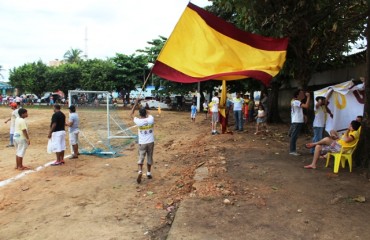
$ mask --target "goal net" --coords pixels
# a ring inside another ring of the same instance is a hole
[[[68,97],[69,105],[75,105],[80,120],[79,129],[79,150],[81,154],[94,155],[105,157],[114,157],[122,155],[125,147],[136,140],[137,136],[131,131],[133,127],[128,127],[119,115],[118,103],[114,100],[109,92],[105,91],[96,91],[68,90]]]

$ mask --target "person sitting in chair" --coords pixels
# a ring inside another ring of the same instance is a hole
[[[338,139],[336,139],[332,137],[326,137],[317,142],[313,143],[309,143],[305,144],[306,148],[315,148],[313,159],[311,164],[304,166],[305,169],[316,169],[316,165],[318,158],[319,160],[320,155],[324,155],[328,152],[333,152],[331,153],[340,152],[341,148],[350,146],[358,140],[360,134],[358,130],[360,128],[361,124],[361,123],[355,120],[353,120],[350,124],[348,128],[342,136]]]

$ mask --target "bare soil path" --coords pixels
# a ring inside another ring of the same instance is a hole
[[[156,111],[152,111],[156,121],[155,130],[155,162],[152,181],[145,178],[139,186],[136,182],[136,170],[137,152],[135,143],[130,145],[123,151],[124,156],[106,159],[82,154],[76,161],[70,160],[63,166],[43,168],[39,171],[31,173],[0,188],[0,239],[111,239],[310,239],[370,239],[370,231],[367,226],[370,210],[368,200],[370,193],[369,182],[358,168],[349,174],[348,169],[340,169],[338,176],[332,173],[332,164],[326,169],[322,161],[317,170],[307,170],[302,167],[311,160],[311,156],[302,144],[310,137],[301,135],[298,144],[303,156],[297,157],[288,155],[287,125],[272,125],[267,135],[254,135],[254,125],[246,125],[246,132],[211,136],[209,120],[204,120],[204,115],[198,114],[195,124],[190,121],[190,113],[162,111],[160,118]],[[46,153],[47,131],[53,109],[30,107],[28,120],[31,142],[23,163],[34,169],[53,160],[54,156]],[[10,114],[10,108],[0,107],[0,141],[0,182],[20,174],[15,168],[15,152],[13,148],[7,148],[10,126],[3,123]],[[132,125],[128,117],[129,110],[121,110],[120,115],[127,124]]]

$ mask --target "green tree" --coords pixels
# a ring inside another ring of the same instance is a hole
[[[80,63],[78,62],[82,61],[81,55],[83,51],[79,49],[75,49],[71,48],[71,49],[67,51],[64,55],[64,58],[67,63]]]
[[[112,60],[106,60],[95,59],[91,60],[84,61],[80,63],[81,70],[81,74],[80,87],[85,90],[106,91],[111,91],[117,88],[119,84],[115,80],[114,72],[115,66]]]
[[[49,67],[48,70],[46,74],[47,84],[45,89],[48,91],[54,92],[58,90],[58,89],[62,91],[66,94],[68,93],[68,90],[72,90],[78,88],[80,88],[80,80],[82,75],[80,65],[75,63],[70,63],[72,64],[67,63],[56,67]]]
[[[363,0],[343,1],[325,0],[312,0],[314,1],[302,0],[297,1],[289,0],[268,0],[264,1],[252,0],[235,0],[231,1],[221,0],[213,0],[213,5],[208,9],[226,20],[234,24],[241,29],[254,33],[272,37],[289,37],[289,42],[286,62],[280,73],[272,83],[272,90],[271,94],[273,97],[271,104],[276,103],[278,98],[278,91],[283,81],[292,80],[296,80],[299,87],[306,88],[313,73],[323,70],[322,66],[326,63],[326,66],[336,64],[343,62],[344,55],[350,51],[350,43],[354,43],[364,38],[366,14],[366,2]],[[273,112],[269,116],[275,119],[280,119],[279,117],[277,106],[268,106]]]
[[[47,85],[47,81],[46,74],[48,68],[40,59],[40,61],[32,63],[25,64],[17,68],[10,70],[9,82],[14,87],[19,89],[20,93],[26,92],[33,93],[39,96],[44,92]]]
[[[148,57],[144,55],[134,55],[136,54],[129,55],[121,54],[117,53],[115,57],[112,58],[115,67],[114,72],[117,90],[122,90],[128,93],[133,90],[135,90],[137,85],[142,87],[149,71],[148,64]]]
[[[364,136],[361,140],[363,139],[364,140],[359,142],[360,146],[362,146],[362,151],[359,155],[363,157],[363,161],[365,166],[368,167],[370,159],[370,151],[368,151],[368,146],[370,146],[370,51],[368,47],[366,52],[367,66],[367,75],[365,78],[365,97],[364,116],[364,120],[362,124],[362,132]],[[367,0],[367,28],[366,35],[367,43],[369,43],[370,41],[370,0]],[[368,178],[370,178],[369,176],[368,174]]]
[[[235,0],[231,1],[221,0],[214,0],[210,10],[226,12],[222,15],[228,16],[230,21],[234,23],[240,28],[250,32],[273,37],[289,37],[289,42],[287,60],[283,70],[285,76],[289,76],[298,81],[300,87],[306,87],[313,73],[317,71],[320,65],[325,62],[342,61],[344,54],[350,51],[351,46],[350,43],[354,43],[361,39],[364,39],[366,15],[366,2],[363,0],[344,1],[324,0],[315,0],[311,1],[305,0],[296,1],[292,0],[267,0],[262,2],[257,0]]]

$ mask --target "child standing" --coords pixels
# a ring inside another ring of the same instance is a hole
[[[23,166],[23,158],[25,154],[26,150],[30,144],[30,139],[28,133],[28,128],[25,120],[28,116],[27,110],[23,108],[22,108],[18,110],[19,115],[20,116],[16,118],[15,122],[14,139],[16,150],[16,169],[21,170],[26,170],[30,168]]]
[[[196,116],[197,110],[195,102],[193,102],[193,105],[191,107],[191,118],[192,122],[195,122],[195,118]]]
[[[253,134],[257,135],[260,131],[260,127],[261,128],[263,127],[265,130],[265,132],[268,132],[266,122],[266,113],[262,104],[259,104],[258,108],[258,112],[256,118],[256,132]]]
[[[206,99],[203,104],[203,111],[205,114],[205,119],[207,119],[208,111],[208,102]]]

